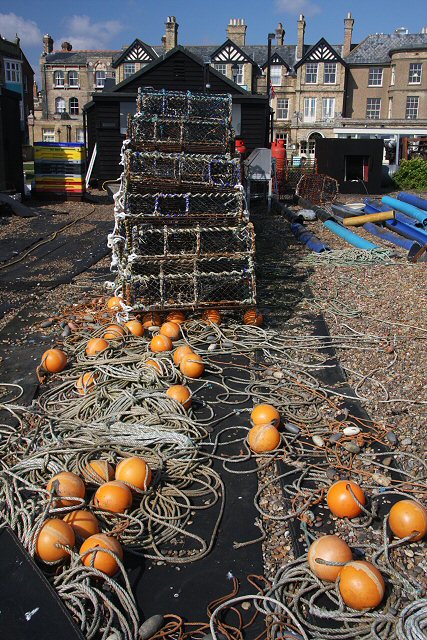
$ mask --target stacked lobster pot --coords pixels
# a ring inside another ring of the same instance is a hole
[[[126,303],[136,311],[169,309],[245,307],[255,304],[254,237],[252,224],[248,222],[241,179],[240,158],[232,157],[231,96],[147,90],[140,90],[137,99],[137,113],[128,119],[128,135],[122,149],[123,170],[119,192],[115,195],[115,228],[109,239],[113,252],[112,270],[117,272],[119,286]]]

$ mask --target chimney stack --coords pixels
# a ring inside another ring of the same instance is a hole
[[[342,57],[344,58],[350,54],[352,41],[352,36],[354,24],[354,20],[352,16],[351,12],[348,12],[347,16],[344,20],[344,41],[342,53]]]
[[[285,31],[281,22],[280,21],[276,30],[276,42],[277,46],[283,46],[284,42]]]
[[[72,45],[68,42],[64,41],[61,45],[61,50],[65,52],[68,52],[72,50]]]
[[[226,31],[227,37],[237,45],[241,47],[246,45],[246,34],[247,26],[244,19],[230,19],[230,21]]]
[[[46,55],[52,53],[53,49],[53,46],[54,42],[52,37],[48,34],[47,34],[43,36],[43,54]]]
[[[165,48],[166,52],[174,48],[178,45],[178,29],[179,25],[176,20],[176,16],[169,16],[166,21]]]
[[[297,54],[296,56],[298,61],[303,57],[304,53],[304,40],[306,23],[303,15],[301,14],[298,21],[298,33]]]

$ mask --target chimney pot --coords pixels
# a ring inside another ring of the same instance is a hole
[[[166,23],[166,33],[163,41],[162,37],[162,42],[164,43],[164,47],[166,52],[174,48],[178,45],[178,29],[179,25],[176,20],[176,16],[168,16]]]
[[[246,33],[247,27],[243,18],[235,19],[231,18],[226,31],[227,38],[235,43],[239,46],[245,46],[246,40]]]

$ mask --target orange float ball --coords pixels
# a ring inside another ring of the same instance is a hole
[[[248,435],[248,440],[251,450],[257,453],[267,452],[276,449],[280,442],[280,435],[277,429],[273,426],[269,424],[259,424],[251,428]]]
[[[153,326],[160,326],[161,324],[161,317],[158,313],[154,312],[151,312],[144,314],[142,318],[142,322],[145,329],[146,328]]]
[[[166,391],[166,395],[171,398],[175,400],[179,403],[182,404],[185,409],[188,409],[191,405],[191,393],[190,389],[186,386],[182,385],[173,385]]]
[[[162,371],[161,366],[156,360],[152,359],[148,359],[145,361],[145,365],[148,365],[155,368],[160,372]]]
[[[108,461],[100,459],[95,459],[90,461],[86,467],[90,481],[100,482],[104,483],[114,479],[114,468]]]
[[[55,488],[54,495],[62,497],[62,496],[69,497],[84,498],[86,490],[84,483],[79,476],[71,472],[64,471],[53,476],[47,485],[47,491],[51,492],[55,483]],[[60,506],[64,507],[79,504],[80,500],[64,499],[58,499],[54,498],[54,506]]]
[[[126,332],[124,328],[117,324],[110,324],[112,325],[108,325],[104,334],[103,337],[106,340],[116,340],[120,339],[124,336]]]
[[[62,350],[55,348],[48,350],[44,352],[42,357],[41,366],[48,372],[52,373],[56,373],[60,372],[64,370],[67,364],[67,356]]]
[[[180,336],[181,332],[180,325],[174,322],[166,322],[161,326],[160,330],[160,334],[169,337],[173,341],[178,340]]]
[[[416,501],[408,499],[398,501],[392,507],[389,514],[389,521],[390,527],[394,535],[398,538],[403,538],[409,536],[415,532],[419,533],[411,539],[417,541],[422,539],[427,533],[427,511],[421,504]]]
[[[88,537],[83,543],[79,551],[83,564],[88,567],[92,566],[107,575],[112,576],[118,571],[119,567],[115,558],[110,554],[102,550],[98,550],[88,553],[92,549],[106,549],[112,551],[121,561],[123,558],[123,552],[122,547],[116,538],[100,533]]]
[[[60,544],[71,547],[75,546],[75,535],[71,526],[67,523],[60,519],[53,518],[48,520],[43,525],[36,540],[36,555],[44,562],[56,562],[65,558],[69,557],[69,552],[55,545]]]
[[[222,317],[220,312],[217,310],[211,309],[213,310],[207,310],[203,313],[202,318],[204,320],[219,325],[221,324]]]
[[[175,322],[177,324],[182,324],[185,320],[185,314],[181,311],[177,310],[179,311],[173,311],[168,314],[166,318],[167,321]]]
[[[184,345],[176,348],[173,355],[174,363],[177,366],[181,365],[180,364],[182,359],[185,355],[194,354],[194,352],[189,345]]]
[[[99,532],[99,524],[97,518],[89,511],[81,510],[77,510],[66,514],[62,520],[71,526],[75,534],[84,539]]]
[[[342,570],[343,566],[330,566],[317,562],[317,559],[333,562],[347,563],[352,561],[353,558],[351,550],[347,543],[339,537],[335,535],[324,535],[314,541],[310,546],[308,553],[308,562],[311,569],[316,576],[323,580],[334,582]]]
[[[162,335],[157,335],[152,338],[150,344],[150,348],[152,352],[159,352],[170,351],[173,345],[171,340],[168,336]]]
[[[144,327],[142,323],[135,319],[127,322],[124,325],[132,335],[136,336],[141,337],[144,335]]]
[[[147,463],[141,458],[133,456],[133,457],[123,459],[117,466],[115,478],[123,483],[127,483],[141,490],[147,490],[150,485],[152,477],[152,473]]]
[[[271,424],[277,428],[280,423],[280,415],[276,408],[269,404],[260,404],[255,406],[251,413],[251,420],[253,425],[266,424]]]
[[[246,312],[243,317],[243,321],[245,325],[260,326],[263,324],[263,319],[264,321],[263,315],[259,313],[254,309],[253,309],[246,311]]]
[[[115,513],[122,513],[132,505],[132,495],[130,489],[125,483],[115,480],[102,484],[96,491],[94,498],[94,504],[101,509]]]
[[[90,392],[96,384],[96,380],[97,374],[94,372],[86,372],[81,376],[77,379],[75,386],[77,390],[80,395],[86,395],[86,393]]]
[[[385,585],[384,580],[380,572],[375,566],[368,562],[364,561],[351,561],[341,569],[339,589],[344,602],[353,609],[357,610],[372,609],[378,606],[381,602],[384,596],[385,590]]]
[[[109,344],[105,339],[99,338],[93,338],[88,341],[85,352],[87,356],[93,356],[103,351],[108,348]]]
[[[205,367],[203,359],[199,354],[191,353],[186,355],[181,359],[180,366],[180,370],[183,375],[190,378],[198,378],[202,376],[204,372]]]
[[[107,302],[107,307],[110,311],[117,312],[122,310],[122,306],[123,300],[119,297],[115,296],[110,298]]]
[[[366,501],[365,495],[361,487],[354,482],[349,480],[341,480],[334,483],[329,489],[327,495],[327,504],[332,513],[338,517],[342,518],[346,517],[350,519],[359,516],[362,510],[355,501],[348,487],[351,487],[351,489],[358,501],[364,506]]]

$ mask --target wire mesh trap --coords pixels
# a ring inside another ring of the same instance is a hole
[[[137,112],[141,113],[147,116],[161,116],[177,118],[230,121],[232,110],[232,99],[230,94],[211,94],[173,91],[165,91],[167,90],[155,91],[141,88],[138,93],[137,100]]]
[[[336,180],[326,175],[320,174],[306,174],[301,177],[297,185],[296,194],[302,198],[306,199],[315,205],[319,205],[332,202],[336,199],[339,191],[339,186]]]
[[[126,261],[129,255],[156,258],[175,258],[208,256],[213,257],[247,255],[254,253],[254,232],[252,223],[236,226],[208,227],[194,226],[190,227],[172,226],[154,227],[125,220],[119,224],[118,234],[124,240],[116,245],[117,253],[121,262]]]
[[[256,291],[255,287],[254,264],[252,256],[238,256],[231,258],[227,257],[215,258],[198,258],[190,260],[162,259],[153,260],[140,258],[131,261],[123,272],[122,288],[125,299],[136,311],[147,311],[153,309],[202,308],[214,305],[218,307],[241,307],[255,304]]]

